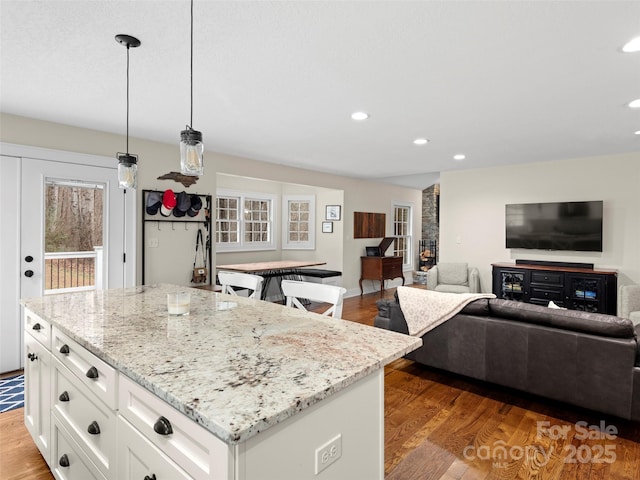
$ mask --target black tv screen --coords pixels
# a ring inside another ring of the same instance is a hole
[[[580,202],[561,202],[518,204],[507,204],[505,217],[506,223],[506,248],[582,251],[589,251],[602,252],[603,205],[603,201],[584,201]]]

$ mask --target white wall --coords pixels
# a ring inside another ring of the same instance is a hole
[[[343,272],[343,285],[349,290],[348,295],[359,293],[360,259],[366,245],[377,244],[381,239],[359,240],[353,239],[353,211],[386,213],[387,219],[387,236],[392,233],[392,201],[410,202],[414,205],[413,232],[415,239],[420,239],[421,203],[421,191],[397,186],[289,167],[243,158],[220,154],[207,150],[205,154],[205,173],[196,184],[186,188],[172,180],[157,180],[160,175],[179,170],[179,149],[177,143],[163,143],[147,141],[132,137],[129,142],[129,151],[139,155],[138,200],[142,206],[142,189],[158,190],[171,189],[215,196],[218,173],[262,179],[285,183],[312,186],[343,192],[342,220],[334,223],[334,237],[341,238],[343,263],[342,268],[334,267]],[[114,157],[114,163],[116,152],[122,151],[125,141],[124,136],[52,123],[23,117],[0,113],[0,141],[4,142]],[[168,272],[192,267],[193,257],[191,247],[175,251],[177,255],[167,255],[163,263],[152,268],[164,269]],[[366,285],[368,291],[378,290],[374,285]],[[138,262],[141,263],[141,244],[138,248]],[[140,243],[142,235],[138,224],[138,238]],[[417,259],[417,241],[413,253]],[[327,198],[333,205],[336,197]],[[411,273],[406,273],[407,280],[411,281]]]
[[[640,153],[552,161],[530,164],[441,173],[440,189],[440,261],[464,261],[480,268],[482,292],[492,291],[491,264],[498,262],[513,262],[517,259],[544,260],[593,263],[598,268],[618,270],[618,284],[640,283],[640,157]],[[513,249],[505,249],[505,203],[519,203],[604,200],[603,239],[603,252],[571,252]]]
[[[316,244],[314,250],[282,250],[281,228],[275,233],[278,240],[275,250],[265,251],[225,252],[217,252],[216,257],[218,265],[276,260],[306,260],[327,262],[321,268],[342,271],[343,259],[343,241],[342,228],[343,222],[334,222],[334,231],[330,234],[322,234],[321,229],[321,224],[324,219],[325,205],[344,204],[344,192],[340,190],[245,177],[223,174],[217,174],[217,188],[278,195],[278,204],[276,208],[276,218],[282,218],[282,195],[292,195],[299,194],[315,196],[315,214]]]

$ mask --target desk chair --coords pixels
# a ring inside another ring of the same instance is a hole
[[[346,293],[346,289],[338,286],[284,279],[281,283],[282,290],[286,298],[286,305],[290,307],[298,308],[306,310],[300,299],[306,299],[317,302],[330,303],[331,305],[327,310],[322,313],[323,316],[331,316],[335,318],[341,318],[344,294]]]
[[[218,274],[218,279],[222,288],[222,293],[225,293],[233,295],[238,295],[235,289],[244,288],[252,291],[248,298],[254,298],[259,299],[261,298],[263,277],[256,275],[237,272],[220,271]]]

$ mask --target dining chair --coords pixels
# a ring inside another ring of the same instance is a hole
[[[342,287],[332,285],[284,279],[281,283],[282,290],[286,298],[286,306],[307,310],[300,299],[307,299],[316,302],[328,303],[332,305],[327,310],[322,313],[323,316],[331,316],[335,318],[341,318],[342,312],[344,294],[346,293],[346,289]]]
[[[222,293],[225,293],[238,296],[236,289],[248,289],[253,292],[247,297],[250,298],[261,299],[263,278],[257,275],[238,272],[220,271],[218,273],[218,279],[222,289]]]

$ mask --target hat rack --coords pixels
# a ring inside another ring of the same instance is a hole
[[[200,201],[200,207],[197,211],[191,210],[191,203],[187,215],[183,209],[180,216],[174,216],[174,209],[185,208],[185,206],[176,204],[169,210],[165,204],[165,193],[171,190],[142,190],[142,217],[143,221],[142,230],[142,255],[141,284],[145,284],[147,248],[147,225],[152,222],[157,222],[158,231],[177,232],[184,230],[175,228],[176,224],[182,224],[185,231],[189,231],[190,223],[204,227],[209,245],[209,252],[211,252],[211,212],[212,196],[208,194],[201,194],[193,192],[174,192],[175,196],[188,194],[189,202],[196,196]],[[210,253],[207,260],[209,271],[212,272],[212,256]],[[170,224],[172,229],[160,229],[162,223]],[[187,248],[193,248],[190,239]],[[212,281],[210,274],[208,281],[210,286]],[[159,197],[161,205],[156,204]]]

